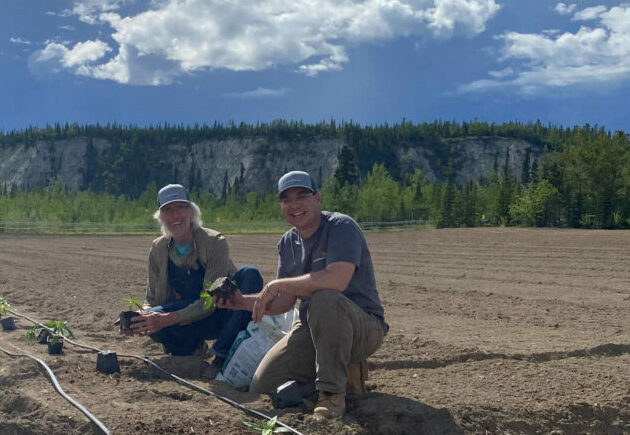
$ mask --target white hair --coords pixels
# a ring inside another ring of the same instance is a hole
[[[191,210],[191,224],[192,230],[202,227],[203,223],[201,216],[201,212],[199,206],[193,202],[190,202]],[[166,237],[171,237],[171,233],[161,220],[161,214],[159,208],[153,215],[153,216],[160,224],[162,234]]]

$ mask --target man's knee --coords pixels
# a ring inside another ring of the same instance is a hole
[[[245,265],[239,268],[234,275],[234,281],[243,294],[253,294],[258,292],[262,289],[263,283],[263,279],[258,269],[253,266]]]
[[[256,372],[253,377],[249,387],[249,391],[258,394],[267,394],[271,392],[275,387],[270,386],[269,382],[265,382],[264,377],[260,373]]]
[[[341,292],[332,290],[321,290],[314,293],[311,297],[309,304],[309,310],[313,309],[322,310],[338,307],[345,297]]]

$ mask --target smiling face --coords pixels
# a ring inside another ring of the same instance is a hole
[[[163,206],[160,210],[160,218],[165,227],[171,234],[174,240],[179,243],[188,243],[192,238],[192,231],[191,218],[192,212],[190,203],[183,201],[175,201]]]
[[[280,197],[280,204],[283,216],[287,222],[295,227],[303,238],[307,238],[314,234],[319,226],[321,218],[321,193],[313,194],[311,190],[301,187],[295,187],[285,190]]]

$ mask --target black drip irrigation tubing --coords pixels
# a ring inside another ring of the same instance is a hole
[[[156,363],[150,359],[142,356],[129,354],[116,354],[120,357],[135,358],[143,361],[152,366],[178,383],[196,391],[202,393],[212,396],[248,414],[262,419],[269,420],[273,418],[263,413],[247,407],[226,397],[220,395],[208,389],[203,388],[165,370]],[[18,316],[26,319],[35,324],[47,330],[52,333],[52,330],[39,322],[23,314],[18,313],[7,308],[6,311]],[[76,342],[70,339],[64,337],[64,341],[78,347],[91,350],[98,353],[104,352],[103,350]],[[277,420],[276,425],[284,428],[297,435],[303,435],[302,433],[291,427]],[[48,370],[52,376],[52,371]]]
[[[13,353],[1,347],[0,350],[11,357],[27,357],[35,360],[38,364],[44,368],[56,391],[66,400],[80,411],[104,434],[109,435],[110,433],[106,426],[92,414],[83,406],[76,401],[63,390],[53,372],[47,364],[42,360],[32,355],[24,353]]]

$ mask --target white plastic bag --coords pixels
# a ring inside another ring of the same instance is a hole
[[[236,387],[248,386],[261,360],[269,350],[282,336],[290,331],[299,311],[295,308],[283,314],[272,316],[263,316],[262,322],[256,323],[250,321],[246,329],[238,334],[229,352],[221,371],[217,376],[215,380],[226,381]]]
[[[255,323],[250,321],[245,331],[239,332],[223,366],[221,373],[217,375],[216,380],[225,380],[236,387],[243,387],[249,385],[257,367],[264,356],[268,351],[283,335],[279,330],[264,322]]]
[[[273,316],[269,316],[267,315],[263,316],[262,321],[267,323],[279,330],[284,334],[288,333],[291,329],[295,320],[299,315],[297,307],[292,308],[294,309],[288,311],[285,313]]]

